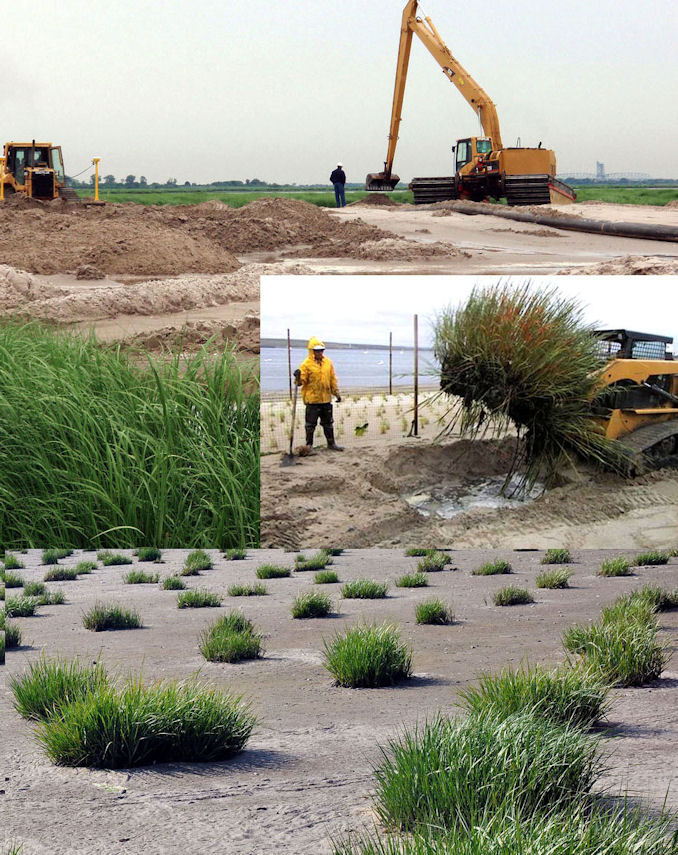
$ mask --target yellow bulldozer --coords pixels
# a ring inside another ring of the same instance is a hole
[[[383,172],[367,174],[365,189],[371,191],[392,191],[401,180],[392,171],[400,124],[412,39],[415,33],[478,116],[484,136],[460,139],[452,149],[456,154],[455,176],[414,178],[408,187],[413,191],[415,205],[462,198],[480,202],[488,198],[505,199],[509,205],[532,205],[573,202],[577,196],[572,188],[556,179],[556,159],[554,151],[540,147],[503,147],[496,107],[490,98],[454,57],[441,38],[430,18],[417,17],[418,0],[408,0],[403,13],[387,154]]]
[[[5,198],[14,194],[42,201],[48,201],[58,197],[70,201],[78,201],[79,197],[74,189],[66,187],[66,182],[61,147],[47,142],[7,142],[4,146],[5,165],[2,180]]]
[[[602,387],[593,404],[593,417],[604,431],[607,438],[618,441],[628,452],[631,475],[667,466],[678,466],[678,363],[671,350],[673,338],[623,329],[608,330],[597,330],[595,334],[599,341],[600,353],[606,364],[601,380]]]

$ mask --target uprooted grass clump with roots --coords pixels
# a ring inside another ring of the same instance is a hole
[[[334,636],[331,641],[324,640],[324,666],[334,678],[337,685],[348,688],[369,688],[392,685],[411,676],[412,668],[412,652],[406,643],[401,640],[398,628],[389,623],[379,624],[360,624]]]
[[[259,388],[253,368],[237,358],[234,347],[207,345],[194,355],[178,354],[166,360],[135,354],[120,348],[102,348],[95,338],[57,330],[39,323],[0,322],[0,470],[0,529],[6,542],[33,542],[38,522],[40,530],[71,546],[89,546],[95,537],[102,547],[136,547],[140,534],[158,546],[190,547],[208,545],[224,548],[257,545],[259,536]]]
[[[490,429],[504,436],[517,429],[521,449],[510,465],[505,484],[506,490],[514,474],[520,471],[523,489],[531,487],[539,478],[552,478],[569,458],[577,456],[618,471],[625,471],[627,457],[617,444],[609,441],[591,419],[590,402],[596,397],[603,368],[592,329],[583,323],[583,311],[578,302],[561,297],[555,288],[537,289],[529,281],[521,285],[502,283],[488,287],[476,287],[464,305],[442,311],[436,319],[434,351],[441,368],[441,390],[456,401],[447,414],[446,432],[456,431],[474,439]]]

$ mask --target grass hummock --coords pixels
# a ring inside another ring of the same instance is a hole
[[[0,631],[4,633],[5,646],[6,650],[14,649],[20,646],[22,637],[19,626],[7,620],[6,621],[5,612],[0,612]]]
[[[545,570],[536,576],[536,587],[543,589],[563,589],[569,587],[569,580],[573,574],[573,571],[566,569]]]
[[[6,552],[2,560],[5,570],[19,570],[25,568],[25,566],[16,556],[9,552]]]
[[[265,564],[259,566],[256,570],[256,576],[260,579],[269,579],[291,577],[291,569],[280,566],[269,564]]]
[[[199,575],[201,571],[210,570],[213,566],[211,557],[203,550],[193,550],[186,558],[183,569],[181,571],[181,576]]]
[[[446,566],[450,561],[449,556],[442,552],[433,551],[421,559],[417,565],[417,570],[420,572],[438,572],[444,570]]]
[[[665,551],[654,550],[636,555],[633,561],[634,566],[655,566],[668,564],[669,556]]]
[[[412,676],[412,650],[401,640],[398,628],[389,623],[379,624],[360,624],[334,636],[331,641],[324,640],[324,666],[334,678],[337,685],[348,688],[369,688],[393,685]]]
[[[493,593],[493,601],[496,606],[507,606],[529,604],[534,603],[534,599],[530,593],[525,589],[514,586],[506,586]]]
[[[4,572],[4,584],[7,589],[14,588],[19,588],[24,586],[24,581],[23,577],[16,573],[12,572]]]
[[[239,584],[233,585],[228,588],[227,593],[228,596],[235,597],[263,596],[269,594],[267,589],[263,584],[258,583],[254,584],[244,585]]]
[[[204,589],[194,589],[190,590],[185,590],[180,592],[177,597],[177,605],[178,609],[189,608],[217,607],[221,606],[222,599],[218,594]]]
[[[387,597],[388,582],[378,582],[374,580],[364,579],[357,579],[345,583],[341,590],[342,597],[346,599],[380,599]]]
[[[539,665],[524,665],[518,669],[506,668],[500,672],[483,674],[479,679],[477,686],[460,691],[460,706],[469,714],[490,714],[503,718],[521,712],[531,712],[557,724],[568,724],[584,727],[590,727],[605,716],[609,706],[608,702],[609,686],[594,672],[585,668],[560,667],[549,669]]]
[[[295,570],[300,572],[303,571],[315,571],[322,570],[327,566],[332,564],[332,555],[323,551],[317,553],[308,557],[304,555],[298,555],[295,560]]]
[[[476,568],[472,571],[472,575],[491,575],[510,574],[513,572],[511,564],[507,561],[503,559],[499,559],[492,562],[488,562]]]
[[[23,587],[24,587],[23,594],[28,597],[44,597],[48,592],[46,585],[42,582],[37,582],[33,581],[31,582],[26,582]]]
[[[545,555],[541,558],[540,563],[543,565],[560,564],[567,564],[572,562],[571,554],[569,550],[565,548],[550,548],[552,549],[547,549]]]
[[[241,751],[247,742],[256,723],[249,706],[241,698],[193,681],[187,683],[171,682],[146,686],[140,678],[132,679],[120,690],[110,685],[99,686],[79,699],[63,707],[59,716],[53,716],[38,725],[37,737],[51,760],[58,765],[103,768],[125,768],[169,762],[216,762],[225,760]]]
[[[83,624],[85,628],[96,632],[108,630],[123,630],[139,628],[143,625],[139,614],[135,609],[127,609],[115,604],[106,604],[99,601],[83,615]]]
[[[245,560],[247,557],[247,550],[239,548],[233,548],[225,550],[224,554],[224,558],[228,560]]]
[[[140,547],[133,551],[137,557],[139,562],[161,562],[162,558],[162,551],[156,547]]]
[[[257,632],[253,623],[240,612],[232,612],[227,615],[222,616],[201,633],[199,639],[199,650],[207,661],[232,663],[250,659],[256,659],[263,655],[262,638],[261,634]]]
[[[395,580],[395,585],[398,587],[414,588],[419,587],[424,587],[428,586],[428,578],[425,572],[417,572],[415,573],[405,574]]]
[[[417,604],[415,608],[415,618],[417,624],[426,625],[446,625],[454,622],[454,615],[452,611],[443,601],[438,598],[433,598]]]
[[[332,612],[332,603],[329,597],[325,593],[311,591],[300,595],[294,599],[291,610],[293,618],[298,619],[325,617]]]
[[[30,664],[23,675],[10,677],[9,686],[14,696],[14,705],[17,712],[24,718],[43,721],[54,715],[60,715],[64,707],[80,699],[98,688],[108,684],[108,678],[102,664],[82,664],[76,659],[69,661],[59,658],[48,660],[44,655],[38,660]]]
[[[78,572],[77,567],[66,567],[59,565],[51,568],[50,570],[46,571],[43,578],[45,582],[62,581],[75,581],[78,577]]]
[[[79,562],[76,566],[75,570],[78,575],[86,575],[90,574],[98,568],[96,562],[87,560]]]
[[[123,576],[123,584],[153,584],[159,582],[159,574],[150,574],[140,570],[132,570]]]
[[[58,563],[59,557],[59,550],[55,549],[47,549],[42,551],[42,565],[54,565]]]
[[[330,584],[340,582],[339,577],[336,571],[332,570],[321,570],[315,573],[314,580],[314,584]]]
[[[611,577],[628,576],[633,574],[629,560],[623,556],[618,556],[613,558],[605,559],[602,563],[597,575],[605,577]]]
[[[128,565],[133,563],[133,559],[120,553],[115,553],[109,550],[102,550],[97,553],[98,560],[101,561],[104,566],[109,566]]]
[[[179,576],[171,575],[163,579],[162,586],[162,590],[183,590],[187,587],[183,581]]]
[[[14,597],[6,596],[4,612],[7,618],[16,617],[29,617],[34,615],[38,607],[39,603],[37,599],[33,597],[21,596]]]

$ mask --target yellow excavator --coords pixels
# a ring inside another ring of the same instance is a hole
[[[45,201],[60,198],[70,201],[80,201],[75,189],[66,187],[65,175],[61,147],[47,142],[33,142],[9,142],[4,145],[5,168],[2,178],[5,197],[15,194],[19,194],[29,198]]]
[[[392,191],[400,180],[392,171],[400,124],[412,39],[415,33],[439,64],[443,72],[462,94],[479,118],[484,136],[458,140],[452,150],[456,153],[456,174],[450,177],[414,178],[408,187],[413,191],[415,205],[459,198],[481,201],[490,197],[497,199],[506,198],[509,205],[532,205],[571,202],[577,198],[574,190],[556,179],[556,160],[554,151],[542,148],[503,147],[496,107],[490,98],[453,56],[441,38],[430,18],[417,17],[418,0],[409,0],[403,13],[387,154],[383,172],[367,174],[365,189],[371,191]]]
[[[607,362],[601,379],[602,389],[593,404],[593,416],[608,438],[620,442],[628,452],[631,472],[637,474],[665,466],[678,466],[678,360],[674,360],[671,348],[673,338],[623,329],[596,330],[601,358]]]

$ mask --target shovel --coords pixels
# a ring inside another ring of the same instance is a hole
[[[298,386],[295,385],[293,399],[292,418],[290,436],[289,453],[283,455],[281,463],[282,467],[296,465],[295,456],[293,452],[294,431],[295,425],[296,410],[298,391]]]

